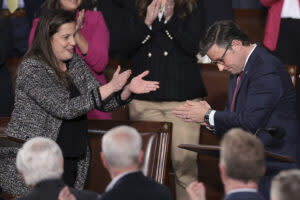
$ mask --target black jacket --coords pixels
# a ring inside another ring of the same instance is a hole
[[[103,193],[101,197],[101,200],[122,200],[126,199],[135,200],[171,200],[173,199],[169,190],[166,186],[163,185],[158,183],[151,179],[143,175],[142,172],[135,172],[126,175],[116,182],[112,189],[107,192]]]
[[[57,200],[59,192],[63,189],[64,186],[66,186],[64,182],[62,180],[58,179],[51,179],[43,181],[39,183],[35,185],[35,186],[30,193],[23,197],[16,199],[19,200],[41,200],[39,199],[48,200]],[[96,193],[87,191],[80,191],[73,188],[70,188],[70,192],[73,193],[77,200],[95,200],[100,199],[100,195]]]
[[[206,96],[206,92],[201,77],[199,67],[197,63],[196,55],[198,51],[200,38],[204,30],[203,25],[203,14],[201,11],[202,6],[199,0],[197,6],[190,15],[184,18],[180,18],[174,14],[166,25],[163,18],[160,22],[157,19],[152,25],[152,31],[145,25],[143,17],[138,16],[134,1],[132,0],[127,3],[123,0],[103,0],[100,7],[110,30],[111,43],[110,50],[111,54],[122,55],[123,58],[127,56],[132,60],[133,68],[133,77],[146,70],[150,70],[150,74],[144,79],[159,81],[161,86],[157,91],[147,94],[139,95],[135,98],[140,99],[154,101],[181,101]]]

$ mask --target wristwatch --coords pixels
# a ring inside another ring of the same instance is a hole
[[[209,120],[209,116],[212,111],[212,109],[208,109],[208,110],[205,115],[204,118],[204,122],[205,122],[209,125],[210,125]]]

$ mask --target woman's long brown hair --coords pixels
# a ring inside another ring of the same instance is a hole
[[[24,59],[29,58],[35,58],[43,61],[47,63],[55,72],[61,81],[68,87],[68,81],[69,77],[67,73],[61,70],[58,65],[57,59],[54,54],[51,43],[52,37],[55,33],[57,33],[60,27],[64,24],[74,22],[75,24],[76,16],[75,12],[66,11],[58,9],[54,9],[52,10],[48,10],[44,12],[39,21],[37,26],[31,46],[27,52],[24,56]]]

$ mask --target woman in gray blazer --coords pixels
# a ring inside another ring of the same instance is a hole
[[[43,14],[38,25],[33,42],[31,47],[25,55],[20,67],[17,78],[16,91],[15,107],[12,114],[11,120],[6,131],[7,135],[19,138],[25,140],[37,136],[44,136],[56,140],[63,152],[65,163],[65,169],[64,180],[70,185],[74,185],[82,189],[86,176],[89,158],[87,148],[87,124],[86,113],[95,108],[108,112],[115,109],[119,106],[129,102],[132,93],[140,94],[156,90],[159,82],[149,81],[142,80],[149,72],[147,71],[135,77],[126,85],[128,79],[131,73],[130,70],[120,73],[120,68],[115,72],[111,81],[105,85],[101,86],[85,65],[84,61],[74,52],[75,41],[74,36],[77,30],[75,19],[76,13],[60,10],[49,10]],[[6,192],[19,195],[23,194],[27,190],[23,182],[16,172],[15,165],[15,158],[16,148],[0,148],[0,185]]]

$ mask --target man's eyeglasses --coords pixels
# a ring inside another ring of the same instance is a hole
[[[231,45],[232,44],[228,44],[226,47],[224,52],[222,56],[219,58],[213,61],[211,61],[211,64],[216,64],[214,65],[220,64],[224,64],[224,58],[227,52]]]

